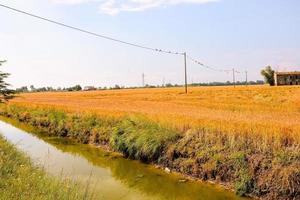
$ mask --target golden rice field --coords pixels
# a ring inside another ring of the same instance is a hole
[[[291,134],[300,133],[300,87],[291,86],[283,87],[255,86],[240,86],[235,88],[223,86],[225,87],[194,87],[189,89],[189,94],[185,95],[182,88],[139,89],[110,90],[102,91],[62,92],[32,93],[22,94],[17,98],[13,99],[11,103],[31,105],[36,105],[53,106],[73,111],[95,112],[101,114],[115,115],[117,116],[125,114],[141,114],[160,122],[177,128],[183,131],[193,127],[202,127],[216,129],[225,132],[267,134],[274,134],[278,133]]]
[[[67,92],[25,93],[13,99],[8,103],[13,105],[5,106],[0,110],[1,115],[17,119],[23,122],[28,123],[54,135],[73,138],[82,143],[101,144],[108,145],[110,149],[121,152],[127,157],[152,162],[190,176],[205,180],[210,180],[229,184],[238,194],[255,196],[264,199],[299,199],[300,193],[300,87],[294,86],[279,87],[259,86],[239,86],[235,88],[231,86],[224,87],[194,87],[189,89],[189,93],[185,94],[183,88],[133,89],[95,91]]]

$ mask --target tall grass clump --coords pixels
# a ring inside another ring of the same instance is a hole
[[[127,156],[131,158],[138,159],[144,161],[157,161],[164,152],[164,148],[167,144],[177,140],[180,135],[174,131],[169,130],[160,126],[156,123],[150,121],[142,120],[136,118],[127,118],[119,123],[118,126],[114,127],[111,138],[110,143],[113,149],[119,151],[123,153]]]
[[[80,189],[80,185],[76,184],[76,183],[66,179],[62,180],[59,180],[53,177],[46,175],[43,170],[33,165],[29,158],[24,154],[18,151],[14,146],[10,144],[4,139],[0,136],[0,199],[7,200],[12,199],[10,200],[19,199],[19,200],[26,199],[35,199],[48,200],[59,199],[63,200],[78,199],[90,199],[90,197],[85,195],[83,190]]]

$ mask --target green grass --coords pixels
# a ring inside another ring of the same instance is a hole
[[[113,149],[120,152],[124,153],[128,157],[140,160],[147,162],[152,161],[157,161],[161,156],[165,146],[173,141],[176,141],[179,137],[178,133],[159,126],[158,124],[138,118],[132,118],[121,121],[112,131],[112,135],[110,140],[110,144]]]
[[[23,153],[18,151],[14,146],[10,144],[4,139],[0,136],[0,199],[7,200],[11,199],[26,200],[36,199],[45,200],[52,200],[54,199],[65,200],[88,199],[89,197],[83,193],[84,191],[80,192],[80,185],[66,179],[62,180],[57,180],[57,179],[46,174],[42,169],[37,167],[33,165],[29,158]]]

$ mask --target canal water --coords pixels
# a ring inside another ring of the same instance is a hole
[[[97,199],[110,200],[240,200],[245,199],[235,195],[235,194],[220,187],[213,185],[190,180],[186,182],[182,181],[183,177],[177,174],[168,174],[163,171],[152,166],[135,161],[126,159],[116,153],[112,153],[89,145],[78,144],[69,140],[55,137],[50,137],[37,131],[33,127],[19,123],[14,120],[0,118],[0,134],[4,136],[8,141],[17,146],[17,148],[26,153],[34,163],[44,168],[46,172],[54,176],[68,178],[76,180],[89,189],[89,193],[94,195]]]

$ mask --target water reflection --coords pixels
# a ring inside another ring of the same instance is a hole
[[[47,172],[57,176],[66,176],[82,182],[85,184],[89,181],[91,189],[99,199],[123,199],[127,200],[131,199],[146,200],[150,199],[161,200],[229,200],[241,200],[245,198],[238,197],[232,193],[215,186],[192,181],[181,183],[179,181],[182,177],[178,175],[171,175],[153,167],[136,161],[125,159],[114,153],[110,153],[98,148],[87,145],[77,144],[65,139],[47,136],[39,132],[32,127],[22,124],[10,119],[3,119],[0,122],[0,133],[17,146],[28,154],[34,162],[43,166]]]

